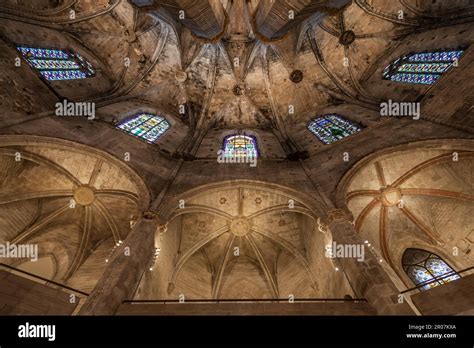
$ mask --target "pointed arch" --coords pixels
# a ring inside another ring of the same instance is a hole
[[[460,278],[462,277],[442,258],[433,252],[421,249],[407,248],[402,257],[402,268],[415,285],[421,290],[427,290]]]

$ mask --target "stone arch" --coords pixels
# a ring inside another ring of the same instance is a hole
[[[224,279],[239,277],[227,268],[236,257],[246,257],[259,267],[262,279],[254,281],[260,284],[267,284],[261,295],[271,293],[273,298],[286,298],[292,293],[305,297],[318,297],[333,296],[333,290],[342,297],[338,290],[353,293],[343,273],[334,268],[334,264],[324,255],[327,236],[317,229],[318,212],[324,210],[305,194],[284,186],[251,180],[235,180],[208,184],[189,190],[178,196],[174,195],[174,202],[168,201],[163,202],[162,209],[158,209],[161,219],[166,222],[166,228],[158,232],[155,237],[155,248],[160,249],[160,255],[155,262],[161,266],[150,268],[150,272],[146,272],[137,295],[144,299],[154,297],[174,298],[179,293],[188,293],[199,294],[186,288],[192,274],[200,274],[201,284],[197,285],[201,295],[210,293],[212,298],[227,298],[220,292]],[[288,283],[283,294],[279,292],[279,282]],[[281,252],[285,254],[285,259],[278,263]],[[211,274],[211,285],[205,282]],[[293,209],[288,206],[290,197],[293,201],[291,205]],[[198,263],[191,262],[201,255]],[[204,268],[203,263],[207,258],[208,266]],[[298,283],[298,289],[291,290]],[[287,279],[295,277],[294,282]],[[180,209],[179,200],[182,204]]]
[[[451,264],[450,259],[446,258],[445,256],[438,253],[429,248],[427,249],[413,247],[411,248],[406,248],[403,253],[401,263],[403,267],[404,263],[404,257],[405,259],[407,253],[411,253],[419,251],[425,252],[433,255],[437,258],[438,258],[449,266],[452,270],[452,271],[456,272],[456,267],[453,267],[452,262]],[[404,268],[403,270],[406,276],[410,279],[410,283],[415,286],[418,285],[415,281],[408,276],[408,275]],[[433,274],[434,277],[437,277],[437,274]],[[447,254],[444,251],[443,254]]]
[[[173,199],[169,199],[162,204],[163,208],[160,211],[160,215],[166,222],[177,204],[171,203],[171,201],[177,198],[185,200],[190,197],[194,197],[211,192],[220,190],[234,186],[251,187],[258,187],[265,188],[277,191],[288,196],[293,197],[300,202],[316,216],[325,216],[326,212],[324,204],[318,200],[294,188],[274,183],[254,180],[238,179],[240,180],[214,181],[186,191],[175,194]]]
[[[433,253],[437,255],[447,262],[455,270],[459,270],[464,269],[457,258],[441,247],[421,242],[418,240],[413,238],[412,240],[406,242],[406,248],[402,250],[396,250],[396,272],[408,289],[414,286],[413,282],[411,280],[403,269],[402,266],[402,258],[405,251],[410,248],[415,249],[420,249],[428,251]]]
[[[146,113],[155,114],[165,119],[170,125],[166,132],[162,134],[154,145],[158,145],[157,147],[165,152],[163,154],[168,156],[179,149],[180,145],[188,134],[189,128],[187,124],[182,120],[176,110],[170,110],[160,105],[156,105],[152,103],[138,99],[132,96],[126,96],[126,98],[119,98],[100,107],[98,116],[104,125],[114,130],[110,133],[121,135],[116,133],[127,133],[117,129],[117,125],[134,116],[142,112]],[[134,138],[141,140],[138,136]],[[146,143],[143,139],[142,141]]]
[[[474,142],[468,139],[438,139],[411,143],[381,150],[370,155],[356,163],[344,176],[337,186],[335,202],[337,207],[351,210],[355,219],[355,230],[365,239],[373,245],[378,258],[385,260],[383,266],[394,275],[393,270],[398,278],[393,280],[398,283],[402,282],[407,288],[411,283],[401,267],[401,258],[405,249],[414,247],[431,251],[446,259],[458,270],[469,267],[473,262],[468,247],[464,250],[459,249],[459,256],[454,257],[453,252],[460,244],[464,245],[469,232],[465,226],[470,224],[465,220],[467,212],[474,203],[474,196],[467,191],[469,173],[474,161]],[[453,161],[453,153],[457,155],[458,161]],[[448,214],[453,214],[453,221],[449,220]]]
[[[26,136],[20,135],[2,135],[0,138],[0,148],[8,148],[22,146],[34,146],[50,148],[56,148],[65,151],[72,149],[82,154],[86,154],[96,159],[105,159],[118,167],[126,173],[129,178],[135,182],[139,189],[139,196],[143,197],[143,201],[147,205],[150,201],[151,193],[146,183],[137,172],[121,160],[106,152],[90,146],[64,139],[30,135]],[[143,205],[142,209],[146,209],[148,207]]]
[[[34,243],[39,246],[40,256],[53,255],[56,260],[55,280],[68,281],[95,252],[97,245],[102,245],[104,240],[114,240],[105,247],[111,247],[126,237],[130,231],[130,221],[144,211],[148,209],[151,195],[147,186],[140,175],[123,162],[104,152],[85,145],[60,139],[35,136],[7,135],[0,137],[0,156],[14,156],[19,153],[19,163],[33,163],[33,165],[23,165],[20,174],[4,176],[8,182],[0,187],[0,216],[12,226],[7,235],[1,235],[0,239],[19,244]],[[29,201],[27,209],[28,221],[10,212]],[[99,267],[90,274],[91,278],[97,276],[96,281],[101,274]],[[11,170],[14,162],[1,168],[2,172]],[[20,260],[10,260],[15,267]],[[102,268],[106,266],[105,261]]]

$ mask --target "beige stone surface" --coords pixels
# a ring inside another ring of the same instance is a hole
[[[31,243],[37,245],[51,279],[92,294],[84,309],[88,314],[147,313],[163,311],[163,307],[120,306],[125,299],[216,299],[335,298],[367,296],[367,304],[313,305],[312,314],[409,313],[391,306],[396,294],[414,285],[401,268],[401,258],[406,248],[423,248],[442,256],[458,271],[472,266],[474,177],[473,131],[474,32],[471,27],[474,9],[470,0],[435,1],[327,0],[278,1],[180,0],[152,1],[147,7],[134,0],[89,1],[7,0],[0,3],[0,233],[0,243]],[[467,48],[460,61],[433,86],[396,83],[381,78],[387,64],[410,52]],[[75,50],[95,67],[95,76],[85,79],[47,82],[23,60],[15,66],[18,45]],[[334,208],[349,209],[355,219],[338,232],[350,240],[370,243],[373,260],[364,266],[328,259],[324,250],[337,234],[328,227],[327,214]],[[257,138],[259,154],[256,168],[245,164],[219,164],[216,157],[225,136],[242,131]],[[325,146],[306,128],[314,117],[336,113],[361,126],[361,132]],[[117,125],[140,112],[162,115],[171,127],[153,144],[119,130]],[[421,119],[381,117],[379,104],[390,99],[395,102],[420,102]],[[55,103],[64,100],[94,103],[96,118],[55,116]],[[307,313],[302,309],[269,305],[238,309],[241,314],[270,313]],[[204,307],[168,307],[163,313],[192,313],[200,310],[223,313],[234,307],[208,305]],[[147,235],[129,234],[143,215],[155,222]],[[129,236],[139,257],[124,260],[117,256]],[[14,267],[33,269],[26,259],[0,260]],[[176,18],[181,7],[187,16],[183,21]],[[287,11],[294,9],[296,17],[290,21]],[[450,291],[469,296],[453,287]],[[41,305],[34,310],[48,313]],[[387,293],[390,299],[377,299]]]

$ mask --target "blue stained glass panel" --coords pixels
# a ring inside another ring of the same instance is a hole
[[[403,268],[411,280],[422,290],[426,290],[460,278],[460,277],[445,261],[435,254],[419,249],[407,249],[404,254],[402,260]]]
[[[329,114],[312,120],[308,126],[308,129],[321,141],[325,144],[330,144],[349,136],[355,134],[361,130],[360,126],[350,121],[339,115],[335,114]]]
[[[397,59],[384,69],[383,78],[392,81],[405,83],[430,85],[436,83],[442,75],[450,70],[463,54],[465,50],[447,50],[444,51],[413,53]]]
[[[128,133],[152,143],[156,142],[160,137],[163,134],[168,130],[170,126],[168,122],[163,118],[159,116],[145,113],[141,113],[133,117],[118,125],[117,127]]]
[[[440,74],[446,72],[451,66],[451,64],[447,63],[425,63],[421,64],[402,64],[398,70],[400,72],[426,73],[436,73]]]
[[[49,60],[45,59],[43,60],[35,59],[30,60],[30,61],[35,68],[41,70],[57,70],[80,69],[81,67],[78,63],[73,60]]]
[[[461,57],[463,53],[463,50],[453,50],[451,51],[434,52],[418,53],[412,54],[407,57],[409,61],[416,62],[453,62]]]
[[[417,266],[414,266],[409,268],[408,275],[409,275],[411,279],[416,279],[417,283],[418,284],[427,283],[434,279],[432,275],[425,268]],[[427,290],[436,286],[440,284],[437,282],[433,282],[422,286],[422,290]]]
[[[76,70],[54,71],[50,71],[46,70],[44,71],[40,71],[40,74],[46,79],[50,81],[68,80],[81,79],[87,78],[87,74],[81,71]]]
[[[430,273],[437,277],[448,274],[452,272],[453,272],[452,268],[446,264],[443,260],[440,259],[435,257],[432,257],[426,261],[426,266]],[[444,282],[448,282],[460,278],[458,274],[454,274],[451,276],[443,279]]]
[[[87,60],[77,53],[72,51],[31,47],[23,46],[17,46],[23,57],[33,68],[37,69],[42,77],[49,81],[71,80],[88,78],[95,74],[95,70],[93,67]]]
[[[18,46],[18,48],[22,53],[25,57],[41,58],[62,59],[68,59],[71,57],[70,56],[66,51],[53,49],[34,48],[32,47]]]
[[[402,73],[398,73],[391,76],[390,75],[390,80],[398,82],[412,83],[417,84],[425,84],[429,85],[433,84],[439,79],[441,75],[431,74],[416,74]]]

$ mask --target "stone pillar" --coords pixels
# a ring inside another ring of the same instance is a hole
[[[259,4],[254,19],[253,17],[254,30],[257,37],[263,41],[278,39],[282,37],[293,27],[315,14],[319,13],[322,18],[328,15],[333,15],[338,13],[352,2],[349,0],[302,0],[298,1],[292,0],[261,0]]]
[[[399,292],[383,268],[380,263],[365,245],[363,241],[357,233],[353,224],[353,216],[349,211],[340,209],[329,210],[326,226],[332,234],[333,240],[337,245],[364,245],[364,261],[359,261],[353,257],[342,257],[338,258],[341,267],[348,279],[357,295],[367,299],[368,303],[376,310],[379,315],[414,315],[415,313],[405,301],[399,304]]]
[[[121,305],[124,300],[129,300],[133,294],[138,285],[142,275],[152,260],[155,250],[154,246],[155,234],[158,227],[158,222],[155,214],[148,212],[143,214],[123,243],[115,250],[113,258],[109,261],[109,265],[104,272],[90,295],[79,312],[79,315],[114,315]]]

